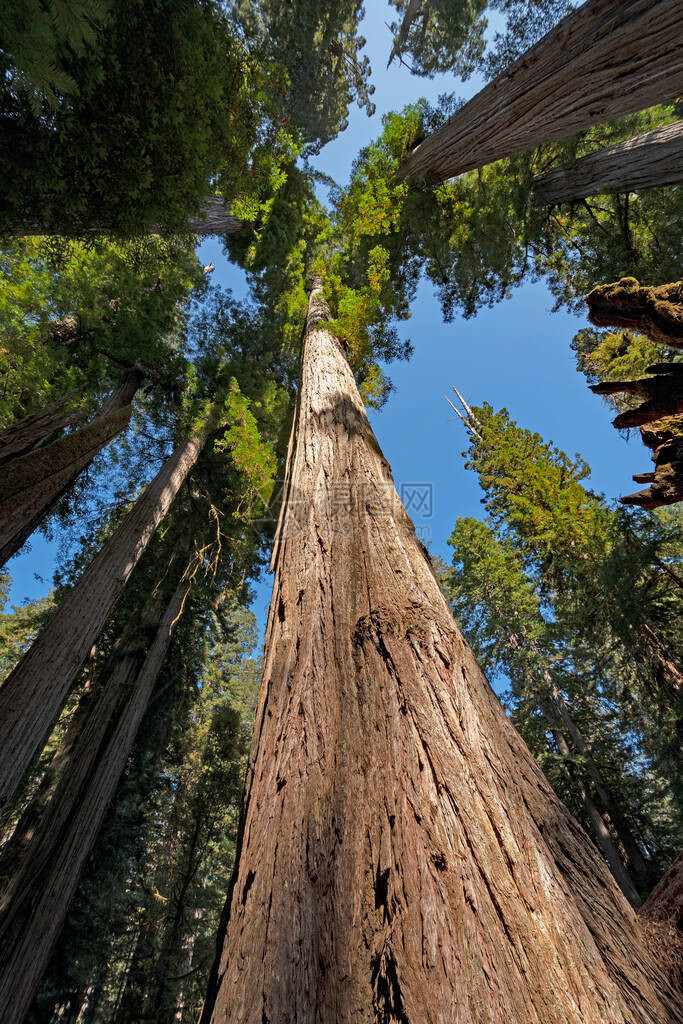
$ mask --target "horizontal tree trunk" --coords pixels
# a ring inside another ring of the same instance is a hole
[[[400,174],[439,182],[471,169],[584,130],[593,125],[675,98],[683,92],[683,49],[680,44],[680,26],[683,19],[683,0],[587,0],[452,116],[448,122],[414,149],[401,166]]]
[[[62,927],[86,859],[91,850],[122,773],[170,643],[173,628],[181,612],[189,584],[180,582],[166,609],[139,673],[135,672],[136,656],[125,655],[98,700],[76,741],[71,758],[38,829],[22,859],[20,870],[11,878],[0,903],[0,1000],[5,1024],[22,1024]]]
[[[207,197],[199,214],[188,218],[187,231],[201,236],[233,234],[246,227],[245,223],[231,213],[222,197],[214,195]],[[16,230],[10,229],[8,233],[17,237],[63,234],[63,230],[55,230],[54,224],[42,222],[38,219]],[[110,228],[103,224],[80,232],[75,230],[69,233],[77,237],[98,235],[105,236],[112,234]],[[148,233],[169,234],[166,228],[160,225],[152,229]]]
[[[604,381],[589,387],[595,394],[608,395],[623,393],[637,396],[646,400],[636,407],[620,413],[613,421],[613,425],[619,429],[624,429],[640,426],[683,413],[683,363],[661,363],[646,368],[646,372],[655,374],[651,377],[628,381]]]
[[[653,450],[654,471],[642,474],[634,474],[633,478],[636,483],[649,483],[650,487],[621,498],[623,504],[652,509],[683,501],[683,435],[680,419],[671,419],[657,422],[641,428],[641,436],[646,446]],[[678,665],[674,665],[670,656],[666,657],[659,648],[666,646],[658,643],[655,648],[658,662],[662,669],[662,674],[673,695],[683,687],[683,673]]]
[[[182,442],[166,462],[129,514],[117,528],[65,598],[56,612],[0,688],[0,806],[11,795],[56,719],[72,683],[132,572],[198,458],[204,443],[204,434]]]
[[[15,459],[8,460],[3,466],[0,475],[0,567],[19,550],[28,538],[53,510],[58,502],[102,448],[127,427],[132,411],[132,400],[143,379],[143,372],[136,366],[124,373],[114,392],[103,404],[98,416],[89,423],[46,446],[37,448]]]
[[[460,634],[395,489],[339,344],[320,324],[331,317],[316,280],[311,296],[283,508],[273,555],[275,582],[267,629],[266,656],[253,742],[237,866],[202,1021],[236,1024],[493,1024],[671,1024],[679,1018],[675,997],[643,941],[637,921],[591,841],[563,807],[503,711]]]
[[[190,232],[202,236],[215,235],[220,236],[235,233],[245,228],[245,223],[233,214],[220,196],[209,196],[205,202],[199,216],[189,218],[188,225]]]
[[[637,331],[646,335],[656,342],[670,348],[683,349],[683,280],[656,286],[640,285],[636,278],[626,277],[615,283],[602,285],[593,289],[586,297],[589,321],[599,327],[619,327]]]
[[[534,198],[540,205],[552,205],[571,202],[600,193],[613,191],[630,192],[652,187],[674,184],[683,181],[683,121],[678,121],[585,156],[569,166],[554,169],[534,178]]]

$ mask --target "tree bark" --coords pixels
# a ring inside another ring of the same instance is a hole
[[[0,899],[0,999],[6,1024],[22,1024],[64,921],[86,859],[91,850],[108,807],[114,795],[169,646],[173,628],[181,613],[188,586],[182,579],[170,600],[141,667],[135,653],[124,656],[75,743],[70,761],[17,872],[11,878]]]
[[[496,1020],[527,1024],[661,1024],[678,1020],[675,999],[641,939],[636,919],[595,848],[559,801],[511,724],[459,633],[396,492],[340,346],[320,322],[331,319],[317,280],[312,291],[302,359],[302,375],[287,467],[284,503],[273,555],[275,579],[238,860],[202,1022],[329,1024],[489,1024]]]
[[[134,367],[124,373],[114,392],[104,403],[97,417],[89,423],[49,444],[7,461],[3,466],[0,476],[0,567],[22,547],[28,538],[53,510],[60,499],[99,452],[128,425],[132,411],[132,400],[144,378],[140,368]]]
[[[134,568],[173,502],[178,491],[199,457],[204,441],[204,433],[182,443],[166,462],[129,514],[117,528],[87,568],[76,585],[67,595],[56,612],[0,688],[0,806],[11,795],[57,717],[74,679]]]
[[[640,911],[639,915],[650,935],[655,953],[659,955],[676,991],[683,991],[683,852],[674,862],[652,892]]]
[[[677,97],[683,90],[683,53],[680,43],[680,26],[683,15],[683,0],[587,0],[451,117],[446,124],[415,148],[402,165],[401,176],[426,177],[437,182],[514,154],[584,130],[594,125]]]
[[[534,178],[534,198],[541,205],[552,205],[572,202],[595,194],[613,191],[628,192],[678,183],[683,180],[683,121],[678,121],[585,156],[570,166],[554,169]]]
[[[241,230],[246,226],[244,222],[230,212],[229,208],[221,196],[209,196],[206,201],[199,216],[189,218],[188,223],[189,231],[200,236],[216,235],[220,236],[235,233]]]
[[[599,395],[611,395],[621,393],[630,394],[645,399],[639,406],[619,414],[612,422],[617,429],[624,429],[640,426],[683,413],[683,362],[675,362],[654,364],[646,368],[646,372],[655,375],[650,377],[636,380],[622,381],[607,380],[590,386],[590,390]]]
[[[220,196],[212,195],[207,197],[199,214],[188,218],[187,227],[188,232],[201,236],[233,234],[245,228],[246,224],[230,212],[229,208]],[[56,232],[54,224],[36,220],[22,228],[12,229],[3,233],[20,237],[38,235],[64,234],[63,230]],[[77,237],[99,235],[106,236],[111,234],[110,228],[105,224],[82,231],[66,232]],[[159,225],[147,232],[164,235],[171,233],[163,226]]]
[[[670,418],[640,429],[643,443],[653,451],[652,458],[655,464],[654,472],[632,475],[636,483],[649,483],[649,487],[621,498],[621,503],[652,509],[683,501],[683,425],[679,419]],[[679,666],[673,663],[672,658],[661,651],[664,646],[660,641],[655,648],[662,678],[671,691],[680,690],[683,685],[683,674]]]
[[[626,277],[615,283],[597,286],[586,297],[589,321],[599,327],[619,327],[634,330],[669,348],[683,349],[683,280],[657,286],[640,285],[636,278]]]
[[[76,389],[40,410],[12,424],[0,433],[0,466],[11,459],[17,458],[43,442],[52,434],[75,424],[85,417],[85,410],[79,409],[66,413],[64,409],[68,402],[78,394]]]

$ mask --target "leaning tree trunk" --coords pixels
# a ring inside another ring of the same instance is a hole
[[[132,411],[132,401],[145,375],[137,366],[124,373],[116,388],[103,405],[97,417],[89,423],[49,444],[7,461],[3,466],[0,475],[0,567],[19,550],[28,538],[53,510],[61,498],[102,449],[128,425]]]
[[[601,813],[591,795],[584,779],[570,766],[570,773],[594,832],[597,844],[609,866],[623,894],[634,908],[639,908],[641,901],[632,879],[628,873]],[[558,751],[566,760],[571,758],[571,749],[562,729],[562,718],[556,702],[543,699],[539,694],[535,694],[539,709],[549,725]]]
[[[56,612],[0,688],[0,807],[11,795],[56,719],[73,681],[133,570],[197,460],[202,449],[205,433],[181,443],[166,462],[129,514],[117,528],[65,598]]]
[[[0,465],[8,461],[19,457],[42,443],[54,433],[73,425],[83,419],[87,413],[82,409],[64,411],[67,405],[79,392],[75,389],[34,413],[16,421],[0,433]]]
[[[573,202],[595,194],[613,191],[628,192],[677,183],[683,180],[683,121],[678,121],[585,156],[569,166],[556,168],[534,178],[534,198],[541,206]]]
[[[85,862],[91,850],[122,773],[170,643],[172,632],[181,612],[189,584],[182,580],[171,597],[141,668],[135,673],[136,655],[130,654],[123,658],[78,737],[67,768],[17,870],[7,882],[0,900],[0,999],[5,1024],[22,1024],[64,921]]]
[[[598,766],[593,759],[582,733],[572,717],[566,702],[547,667],[541,667],[544,687],[540,687],[529,669],[526,674],[526,686],[541,713],[548,723],[557,749],[562,756],[569,759],[572,753],[568,736],[575,751],[583,757],[584,770],[594,786],[602,807],[602,812],[595,803],[585,779],[569,764],[571,777],[592,826],[597,844],[608,864],[620,888],[633,907],[640,907],[641,899],[604,819],[603,812],[608,814],[639,886],[644,890],[649,887],[650,875],[646,861],[620,809],[611,796]],[[510,625],[510,616],[506,614],[499,604],[492,602],[492,606],[499,621],[509,621],[505,631],[507,645],[514,651],[533,650],[537,658],[542,659],[541,650],[534,638],[519,632]]]
[[[683,15],[683,0],[587,0],[452,116],[447,123],[416,147],[402,165],[401,174],[441,181],[466,171],[584,130],[593,125],[678,97],[683,89],[683,49],[680,45],[680,26]]]
[[[531,1024],[663,1024],[677,1019],[674,997],[641,940],[636,918],[593,845],[564,808],[508,719],[462,639],[396,492],[340,346],[323,326],[330,316],[317,280],[311,295],[283,509],[273,556],[275,579],[238,860],[202,1021],[258,1024],[289,1021],[301,1024],[488,1024],[502,1020]]]

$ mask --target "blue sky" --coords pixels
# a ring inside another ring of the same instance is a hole
[[[474,405],[488,400],[496,407],[505,406],[520,424],[534,430],[572,454],[579,451],[592,468],[591,486],[612,498],[632,490],[631,473],[649,470],[648,454],[637,438],[629,443],[611,427],[609,409],[588,391],[583,375],[577,374],[569,344],[574,334],[587,320],[564,312],[551,313],[553,299],[544,283],[526,284],[492,309],[483,309],[472,319],[443,324],[439,305],[428,282],[421,285],[409,320],[399,326],[400,335],[411,338],[415,351],[409,363],[392,363],[388,371],[397,389],[383,410],[369,414],[379,442],[392,467],[399,493],[402,485],[419,484],[432,486],[433,508],[431,517],[413,516],[432,553],[450,559],[446,542],[458,515],[482,516],[480,493],[475,476],[465,470],[461,451],[467,446],[464,431],[443,398],[454,383]],[[392,20],[392,10],[381,0],[368,0],[362,29],[373,68],[377,113],[371,118],[355,107],[350,112],[349,129],[320,153],[314,164],[341,183],[347,181],[356,153],[381,132],[381,115],[425,96],[434,102],[440,93],[454,92],[468,99],[483,83],[475,78],[463,84],[444,74],[431,81],[415,77],[397,63],[386,69],[391,37],[385,23]],[[29,551],[8,564],[14,580],[11,598],[15,603],[46,593],[54,571],[56,547],[35,535]],[[203,262],[215,261],[214,281],[233,288],[237,296],[244,293],[244,275],[228,263],[218,240],[209,240],[199,250]],[[261,625],[265,620],[272,582],[267,574],[256,589],[254,608]]]

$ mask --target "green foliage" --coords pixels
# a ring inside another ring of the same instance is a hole
[[[673,350],[664,348],[647,337],[628,331],[610,331],[587,327],[576,333],[570,346],[576,354],[577,370],[583,373],[590,383],[612,380],[635,380],[647,376],[647,368],[653,364],[665,361],[680,361],[680,354]],[[635,407],[641,403],[642,398],[621,393],[601,396],[608,405],[618,412]]]
[[[681,554],[682,522],[675,510],[651,515],[610,507],[604,498],[583,486],[589,469],[580,457],[571,458],[541,437],[514,424],[505,410],[496,412],[488,405],[473,410],[476,433],[471,438],[468,466],[476,471],[484,493],[483,501],[496,536],[510,546],[568,636],[588,654],[609,699],[620,706],[649,758],[675,787],[680,788],[680,762],[675,752],[681,717],[679,679],[683,648],[681,587],[674,567]],[[679,807],[683,796],[677,791]]]
[[[54,109],[46,102],[36,114],[33,101],[9,73],[0,91],[0,171],[5,185],[0,206],[0,222],[5,230],[38,233],[87,234],[95,231],[133,236],[160,225],[167,230],[183,230],[189,214],[197,213],[207,192],[219,190],[229,203],[272,189],[274,168],[280,148],[291,158],[292,148],[274,100],[282,76],[258,54],[249,54],[235,36],[219,4],[208,0],[159,0],[152,4],[139,0],[123,0],[112,7],[111,17],[92,43],[76,55],[66,47],[60,64],[75,84]]]
[[[263,515],[268,507],[272,495],[277,465],[276,456],[271,445],[264,442],[259,432],[258,421],[250,410],[251,401],[243,395],[236,380],[232,376],[225,405],[225,420],[228,426],[221,438],[215,442],[215,451],[228,453],[238,476],[238,488],[242,493],[235,505],[234,515],[250,520]]]
[[[190,238],[149,236],[128,244],[98,237],[85,242],[34,237],[12,241],[0,246],[0,384],[0,428],[77,388],[75,403],[85,403],[93,410],[121,375],[121,367],[139,362],[171,388],[183,371],[178,337],[183,325],[182,305],[193,290],[203,288],[203,279]]]
[[[285,80],[280,89],[284,117],[301,135],[308,153],[316,152],[347,127],[349,107],[354,101],[371,116],[376,109],[370,98],[376,89],[369,82],[371,71],[369,59],[360,54],[366,42],[357,32],[364,13],[362,0],[300,0],[296,3],[283,3],[278,0],[235,0],[233,7],[248,39],[261,48],[285,69]]]
[[[454,73],[464,80],[477,70],[488,78],[495,77],[551,29],[573,6],[566,0],[438,0],[389,0],[402,19],[389,25],[395,40],[388,63],[396,57],[416,75],[432,77],[438,72]],[[484,35],[489,22],[485,14],[496,11],[497,20],[502,21],[502,31],[496,30],[488,46]]]
[[[7,605],[12,576],[5,570],[0,575],[0,681],[6,677],[22,655],[27,650],[54,607],[54,598],[52,593],[35,601],[28,601],[19,606],[13,606],[7,611]]]
[[[487,0],[431,0],[421,3],[414,0],[389,0],[401,16],[401,20],[389,26],[394,35],[394,43],[389,63],[397,56],[414,74],[432,78],[437,72],[449,72],[465,78],[480,65],[485,49],[484,33],[488,23],[483,13],[488,7]],[[409,62],[404,59],[404,54],[408,55]]]
[[[561,697],[609,788],[636,834],[662,870],[677,851],[681,836],[666,782],[639,748],[633,733],[629,706],[613,698],[593,651],[585,646],[549,599],[541,595],[539,581],[528,574],[513,541],[479,520],[460,518],[448,542],[453,549],[453,568],[441,568],[441,579],[456,616],[484,669],[493,677],[505,676],[509,686],[504,699],[514,722],[562,799],[591,833],[592,829],[577,782],[579,776],[590,787],[584,756],[575,749],[567,756],[558,751],[552,730],[542,711],[542,702],[552,705]]]
[[[0,25],[0,67],[14,90],[26,94],[34,112],[38,115],[43,101],[54,109],[58,103],[58,95],[73,94],[77,88],[76,82],[64,67],[65,54],[81,57],[96,43],[97,35],[107,23],[111,6],[108,0],[17,0],[5,8]]]
[[[682,217],[680,191],[674,188],[644,190],[641,195],[602,195],[565,207],[542,208],[534,203],[533,176],[554,167],[566,165],[588,153],[666,122],[677,116],[675,106],[659,107],[533,150],[464,174],[433,189],[427,186],[409,189],[395,177],[401,161],[414,143],[455,108],[453,98],[444,98],[436,111],[423,102],[385,118],[383,136],[360,153],[349,185],[335,196],[336,218],[347,245],[357,254],[381,244],[390,255],[391,275],[395,289],[411,294],[422,271],[434,284],[447,321],[459,313],[467,317],[509,295],[512,289],[526,280],[545,279],[558,304],[576,309],[589,289],[605,280],[614,280],[627,273],[653,284],[676,279]]]

